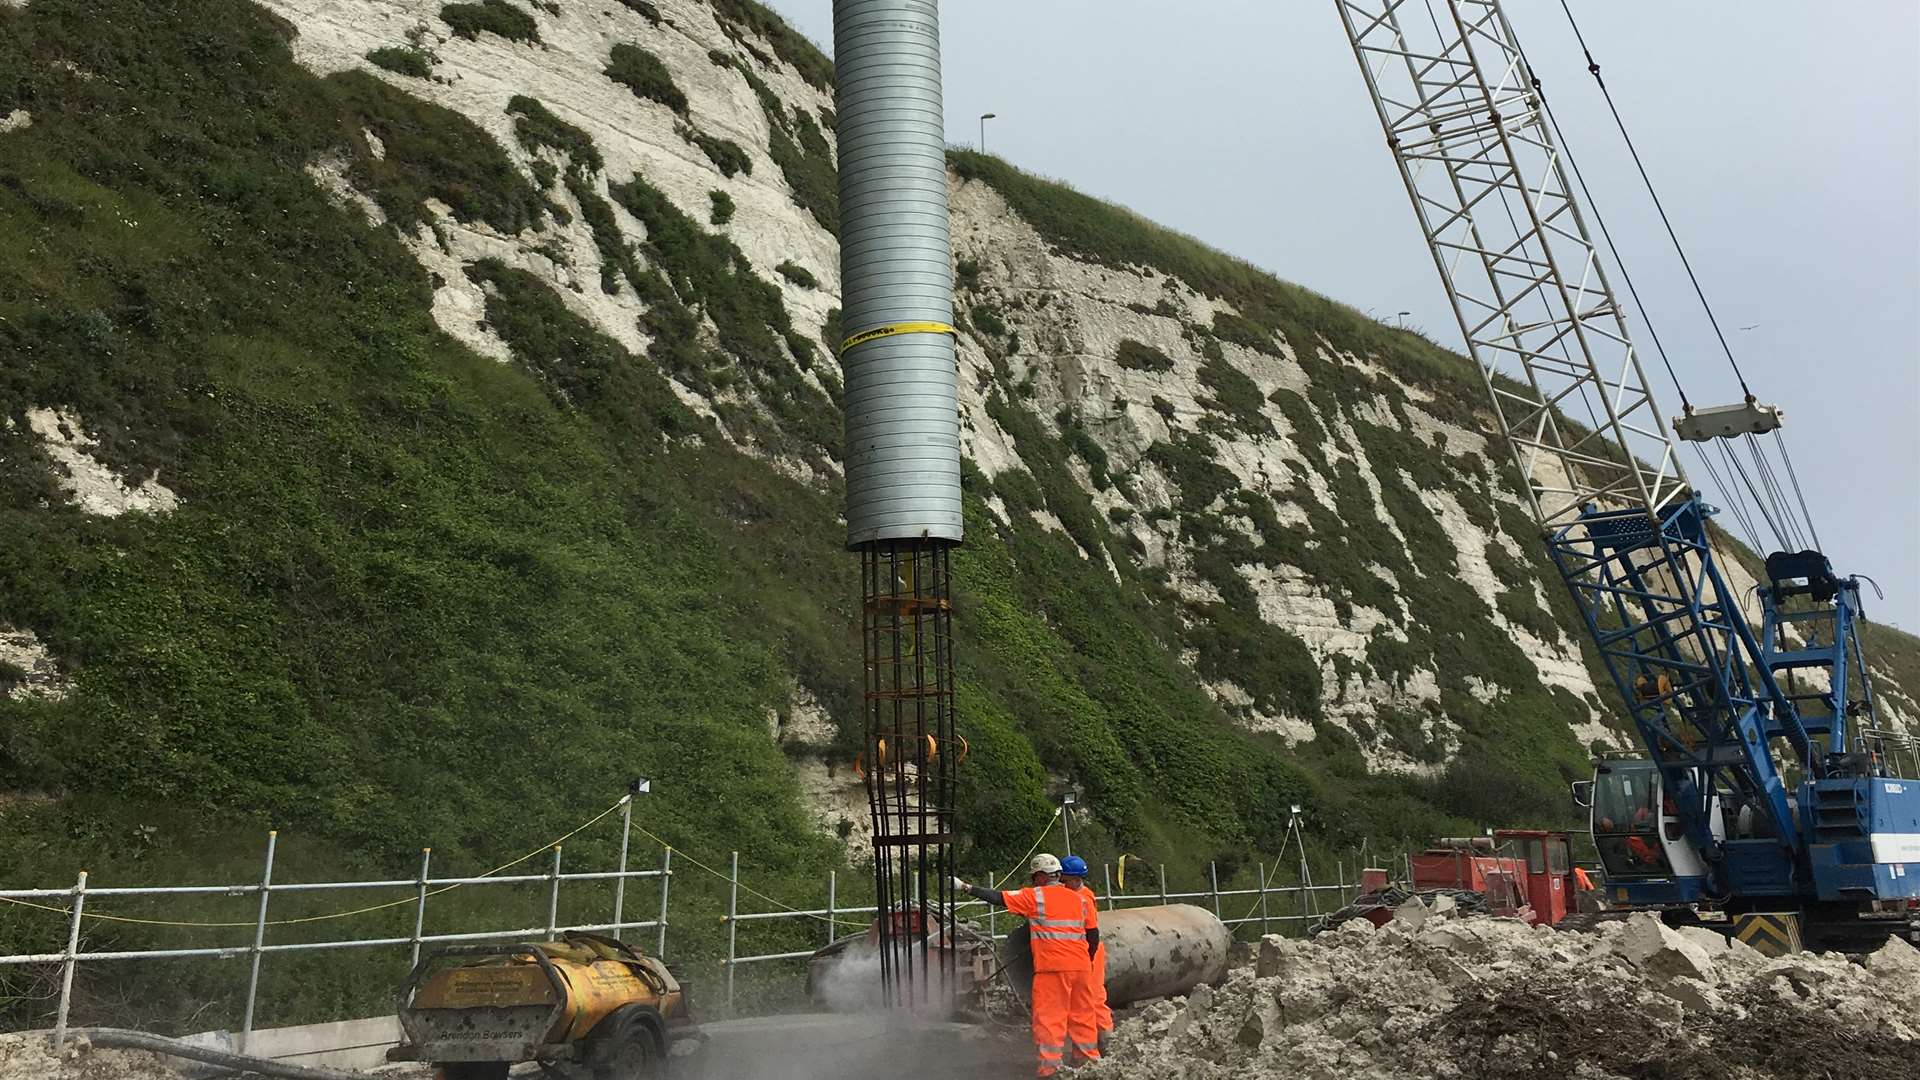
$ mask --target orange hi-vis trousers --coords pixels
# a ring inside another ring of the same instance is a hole
[[[1076,1016],[1083,1013],[1090,1015],[1092,1024],[1096,1032],[1112,1031],[1114,1025],[1105,986],[1107,956],[1104,942],[1096,948],[1089,975],[1084,984],[1084,994],[1076,1000],[1074,1012]]]
[[[1032,1032],[1037,1054],[1037,1075],[1041,1077],[1055,1076],[1063,1065],[1067,1046],[1074,993],[1083,991],[1086,975],[1085,971],[1040,971],[1033,975],[1031,1002]]]
[[[1096,983],[1096,973],[1090,969],[1079,977],[1072,988],[1068,1019],[1068,1031],[1069,1061],[1075,1063],[1097,1060],[1102,1056],[1098,1040],[1100,1029],[1098,1021],[1099,1010],[1093,988]]]

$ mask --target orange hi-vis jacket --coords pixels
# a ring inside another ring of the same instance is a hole
[[[1055,884],[1005,892],[1004,897],[1007,910],[1028,919],[1030,949],[1035,972],[1076,971],[1085,972],[1090,968],[1085,911],[1079,891]]]

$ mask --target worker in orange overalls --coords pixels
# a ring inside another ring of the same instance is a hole
[[[1080,893],[1056,882],[1062,865],[1056,857],[1043,853],[1034,857],[1030,865],[1033,884],[1029,888],[1006,892],[972,885],[956,877],[953,882],[956,889],[1025,917],[1029,924],[1029,940],[1034,970],[1031,992],[1031,1024],[1036,1050],[1038,1077],[1055,1076],[1063,1066],[1073,999],[1090,973],[1091,958],[1098,946],[1098,929],[1087,927]]]
[[[1096,941],[1092,953],[1089,975],[1084,984],[1084,992],[1075,998],[1070,1019],[1069,1038],[1073,1053],[1072,1062],[1099,1060],[1106,1049],[1106,1040],[1113,1027],[1112,1014],[1108,1005],[1105,982],[1106,972],[1106,952],[1104,944]],[[1088,868],[1083,858],[1070,855],[1062,861],[1061,883],[1081,895],[1087,927],[1098,937],[1098,898],[1085,884]]]

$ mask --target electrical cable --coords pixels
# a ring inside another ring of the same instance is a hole
[[[129,1029],[93,1027],[73,1029],[72,1034],[86,1039],[92,1046],[136,1050],[195,1061],[246,1074],[279,1078],[283,1080],[365,1080],[367,1073],[298,1065],[270,1058],[234,1053],[177,1039]]]
[[[1588,63],[1588,69],[1599,87],[1672,243],[1744,394],[1752,401],[1753,395],[1688,258],[1633,140],[1602,76],[1600,64],[1594,58],[1567,0],[1561,0],[1561,5]]]

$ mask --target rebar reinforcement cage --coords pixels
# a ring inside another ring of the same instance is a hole
[[[871,809],[882,982],[890,1005],[911,1008],[938,1004],[954,991],[953,953],[943,947],[942,936],[953,909],[955,772],[966,750],[955,735],[953,626],[950,584],[950,541],[931,539],[886,540],[862,546],[865,744],[860,767]]]

